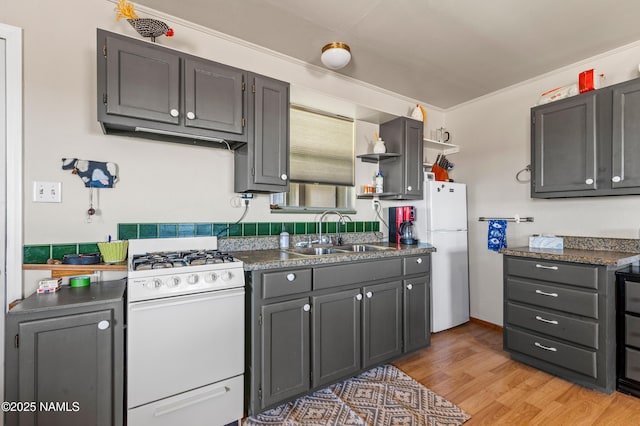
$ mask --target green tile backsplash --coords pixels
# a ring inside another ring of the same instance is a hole
[[[118,224],[118,239],[151,238],[168,238],[202,236],[211,236],[226,237],[279,235],[284,226],[290,235],[313,234],[317,233],[317,222],[249,222],[240,224],[226,223],[162,223]],[[378,221],[355,221],[340,225],[340,232],[379,232],[380,226]],[[323,232],[337,233],[337,222],[323,222]]]
[[[291,235],[312,234],[317,233],[317,222],[255,222],[238,224],[228,223],[130,223],[118,224],[117,239],[122,240],[135,239],[207,236],[227,237],[232,236],[258,236],[279,235],[284,226]],[[98,252],[97,243],[96,242],[80,243],[27,245],[23,246],[23,264],[44,264],[50,258],[62,260],[64,254],[77,254]],[[378,221],[355,221],[340,225],[340,232],[379,232],[380,226]],[[338,228],[335,222],[323,222],[323,232],[336,233]]]

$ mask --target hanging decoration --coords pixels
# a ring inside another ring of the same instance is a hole
[[[165,23],[159,20],[148,18],[140,18],[135,12],[133,5],[125,0],[119,0],[116,6],[117,15],[116,20],[118,21],[123,18],[126,18],[129,23],[141,36],[150,38],[153,43],[157,37],[164,35],[168,38],[172,37],[174,34],[174,30]]]
[[[99,213],[94,207],[94,191],[97,191],[97,188],[113,188],[113,185],[118,181],[117,170],[117,164],[110,162],[103,162],[87,160],[82,160],[75,158],[68,159],[63,157],[62,162],[62,170],[70,170],[81,178],[85,186],[90,189],[89,197],[90,205],[87,211],[88,217],[87,222],[91,222],[94,215]]]

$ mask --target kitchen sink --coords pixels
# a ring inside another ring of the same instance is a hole
[[[301,248],[294,248],[285,251],[292,253],[311,256],[320,255],[334,254],[341,253],[346,253],[347,250],[332,248],[334,247],[305,247]]]
[[[298,247],[283,251],[291,253],[309,256],[325,255],[334,254],[354,252],[359,252],[376,251],[393,249],[393,247],[376,246],[372,245],[358,244],[352,244],[354,245],[349,245],[329,247]]]
[[[351,245],[343,246],[340,248],[347,251],[357,252],[378,251],[385,250],[394,249],[393,247],[375,246],[371,245],[359,244],[355,244]]]

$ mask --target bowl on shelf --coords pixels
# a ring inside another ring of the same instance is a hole
[[[104,263],[116,263],[124,261],[126,259],[128,246],[128,240],[118,240],[120,241],[104,242],[98,242],[97,244],[103,259]]]

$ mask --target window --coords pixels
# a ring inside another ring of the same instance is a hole
[[[298,106],[290,106],[290,192],[271,195],[272,212],[304,212],[325,210],[329,208],[344,211],[355,212],[354,165],[355,148],[354,139],[354,124],[352,119],[321,112]]]

